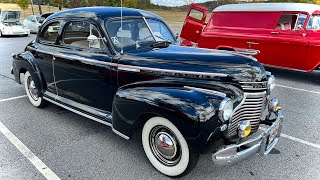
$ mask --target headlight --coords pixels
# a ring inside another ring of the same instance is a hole
[[[274,89],[275,85],[275,77],[272,75],[270,75],[268,80],[268,84],[267,84],[269,92],[270,92]]]
[[[223,123],[224,122],[226,121],[229,120],[232,115],[233,109],[233,103],[230,98],[225,98],[221,103],[219,109],[219,116]]]
[[[278,99],[273,99],[269,101],[269,105],[268,106],[270,111],[272,112],[276,112],[280,109],[281,109],[280,103]]]

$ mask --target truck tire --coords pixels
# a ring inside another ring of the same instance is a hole
[[[41,108],[46,106],[47,105],[47,101],[44,100],[43,97],[39,97],[37,93],[38,93],[38,90],[35,85],[31,75],[28,71],[25,72],[24,81],[24,85],[26,93],[30,102],[36,107]]]
[[[178,176],[182,176],[187,174],[194,168],[198,161],[199,154],[193,153],[191,149],[188,145],[185,139],[176,126],[167,119],[160,117],[153,117],[146,122],[143,128],[142,133],[142,141],[143,147],[147,157],[151,163],[157,170],[166,175],[171,177]]]

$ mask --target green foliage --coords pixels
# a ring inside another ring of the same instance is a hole
[[[15,2],[21,9],[25,10],[29,7],[30,1],[28,0],[15,0]]]

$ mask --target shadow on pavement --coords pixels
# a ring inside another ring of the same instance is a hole
[[[302,82],[314,85],[320,86],[320,71],[315,71],[311,73],[309,73],[297,71],[282,69],[275,68],[269,67],[265,67],[266,70],[271,72],[276,78],[280,78],[292,81],[295,81]]]

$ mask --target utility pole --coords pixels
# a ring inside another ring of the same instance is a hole
[[[33,2],[33,0],[30,0],[32,11],[33,16],[34,15]]]
[[[41,16],[42,12],[41,5],[41,0],[38,0],[39,13]]]

